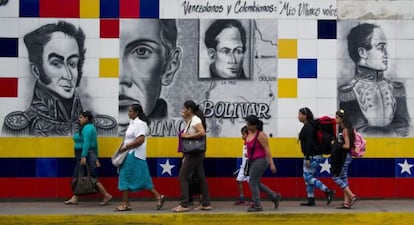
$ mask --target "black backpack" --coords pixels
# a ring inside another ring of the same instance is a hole
[[[317,141],[317,145],[316,147],[318,151],[319,152],[327,155],[331,154],[331,150],[332,146],[331,142],[335,139],[336,133],[336,119],[328,116],[322,116],[315,120],[316,136]]]

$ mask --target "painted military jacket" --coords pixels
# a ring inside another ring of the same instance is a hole
[[[389,79],[385,78],[383,72],[376,71],[363,67],[357,67],[355,77],[345,84],[339,87],[338,92],[339,96],[339,107],[349,112],[351,121],[354,128],[361,132],[375,134],[387,134],[394,133],[400,136],[407,136],[409,131],[410,116],[407,109],[406,98],[406,92],[404,86],[401,82],[390,81]]]
[[[3,128],[3,134],[14,136],[72,136],[78,129],[78,121],[79,115],[83,108],[78,94],[75,92],[73,99],[70,100],[62,99],[55,94],[38,84],[36,84],[34,89],[32,101],[30,107],[25,111],[16,111],[12,112],[5,117]],[[104,135],[109,136],[116,135],[117,129],[117,124],[116,120],[109,116],[103,115],[96,115],[94,121],[99,135]]]

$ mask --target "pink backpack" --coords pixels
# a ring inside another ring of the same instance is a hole
[[[351,153],[353,157],[361,157],[365,154],[366,148],[366,141],[361,134],[356,131],[354,131],[355,135],[355,140],[354,142],[355,148],[351,149]]]

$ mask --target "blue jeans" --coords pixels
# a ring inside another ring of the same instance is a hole
[[[352,157],[350,153],[348,152],[346,156],[346,158],[343,166],[341,170],[341,172],[339,176],[333,176],[332,178],[337,185],[341,188],[343,189],[349,186],[347,174],[348,169],[349,165],[352,161]]]
[[[303,164],[303,177],[305,182],[307,195],[308,198],[313,198],[314,196],[314,191],[315,187],[316,187],[325,192],[329,189],[318,179],[316,177],[317,168],[319,167],[319,164],[323,163],[324,159],[322,155],[317,155],[315,156],[311,156],[310,163],[310,168],[306,167],[305,164],[305,160],[307,159],[304,159]]]
[[[86,162],[87,164],[92,177],[97,178],[98,178],[98,175],[96,167],[97,154],[95,149],[91,149],[87,151],[89,152],[88,153],[86,158]],[[82,149],[75,149],[75,158],[76,162],[75,167],[73,173],[73,177],[78,177],[79,169],[80,165],[81,155]],[[81,173],[83,176],[86,175],[87,171],[86,172],[86,167],[83,167]]]
[[[260,182],[260,180],[266,170],[269,166],[268,160],[265,158],[259,158],[261,159],[256,159],[252,161],[251,167],[249,173],[249,184],[251,191],[252,195],[252,199],[254,203],[255,206],[260,206],[260,191],[263,191],[269,196],[273,199],[277,196],[275,192],[274,192],[269,188],[267,186]]]

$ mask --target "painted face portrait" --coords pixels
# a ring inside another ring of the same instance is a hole
[[[161,89],[161,77],[166,60],[167,50],[163,45],[160,36],[160,26],[157,20],[126,20],[121,22],[121,65],[119,103],[120,107],[127,109],[129,105],[136,103],[141,104],[147,116],[152,111],[159,96]]]
[[[43,55],[43,70],[39,70],[39,68],[33,68],[37,78],[39,77],[39,73],[44,73],[52,81],[48,84],[40,83],[51,91],[54,92],[63,98],[68,99],[72,98],[74,94],[79,73],[78,68],[79,57],[80,58],[78,45],[76,41],[73,37],[67,35],[62,32],[53,32],[50,41],[44,46]]]
[[[366,58],[366,62],[365,66],[372,69],[379,71],[383,71],[387,70],[388,63],[387,46],[387,41],[385,36],[381,30],[380,28],[375,28],[373,31],[372,35],[371,44],[372,48],[370,50],[366,50],[366,55],[362,55]]]
[[[175,46],[177,33],[175,20],[169,20],[147,19],[143,20],[125,19],[120,22],[120,50],[121,72],[119,80],[119,114],[120,112],[119,124],[128,123],[127,118],[127,110],[129,105],[136,103],[140,104],[143,108],[145,114],[150,116],[156,109],[162,86],[170,85],[176,72],[180,66],[181,56],[181,48]]]
[[[226,28],[221,31],[216,38],[218,42],[215,50],[211,49],[208,50],[211,58],[214,62],[214,65],[218,75],[223,78],[236,78],[242,72],[243,68],[243,59],[244,55],[243,46],[241,39],[240,33],[238,29],[234,27],[229,27],[231,28]]]

